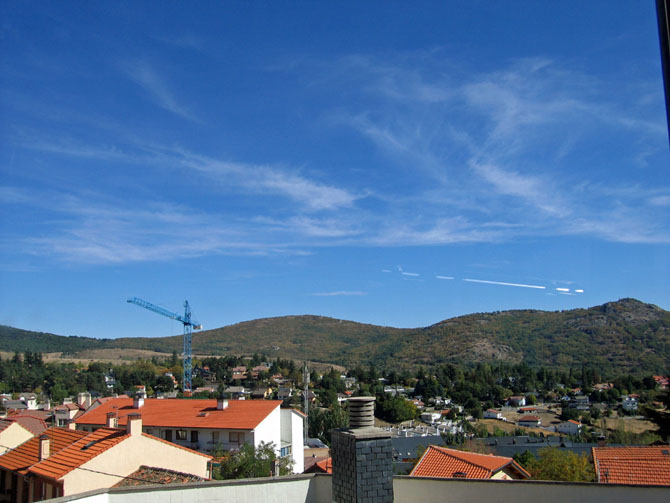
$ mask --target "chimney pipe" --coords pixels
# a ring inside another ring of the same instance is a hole
[[[217,399],[217,410],[225,410],[228,406],[228,400],[222,397],[221,397]]]
[[[142,395],[138,393],[134,398],[133,401],[133,408],[136,409],[140,409],[144,404],[144,399]]]
[[[118,418],[116,412],[110,412],[106,414],[106,427],[109,428],[117,428],[118,426]]]
[[[142,433],[142,423],[141,414],[137,413],[132,413],[127,416],[127,432],[132,436],[138,435]]]
[[[348,400],[350,425],[348,429],[331,429],[332,474],[332,501],[336,503],[360,502],[369,500],[378,503],[393,503],[393,450],[390,432],[374,426],[374,397],[355,397]]]
[[[40,461],[44,460],[48,458],[50,454],[50,436],[44,434],[39,437],[39,459]]]

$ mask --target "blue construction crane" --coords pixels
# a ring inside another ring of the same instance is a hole
[[[191,347],[192,329],[201,330],[203,326],[196,321],[192,320],[190,308],[188,301],[184,302],[185,311],[183,316],[177,314],[143,300],[135,297],[127,300],[128,303],[132,303],[154,312],[183,323],[184,327],[183,350],[183,388],[184,394],[189,395],[192,390],[192,354]]]

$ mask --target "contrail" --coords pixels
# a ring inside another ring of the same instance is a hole
[[[533,285],[521,284],[502,282],[485,280],[469,279],[465,279],[462,281],[477,283],[492,284],[497,285],[510,286],[527,288],[540,289],[546,289],[546,287],[544,286]]]

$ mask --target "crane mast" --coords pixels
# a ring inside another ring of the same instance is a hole
[[[187,299],[184,303],[184,315],[182,316],[150,303],[142,299],[135,297],[127,300],[128,303],[132,303],[156,313],[178,321],[182,323],[184,327],[183,346],[183,386],[184,394],[190,395],[192,388],[192,351],[191,349],[192,329],[201,330],[203,325],[192,319],[190,307]]]

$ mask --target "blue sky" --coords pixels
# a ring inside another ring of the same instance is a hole
[[[628,296],[669,308],[670,167],[654,2],[370,2],[67,2],[4,2],[0,8],[0,219],[0,323],[28,329],[96,337],[168,335],[181,332],[180,325],[124,302],[134,295],[177,312],[187,298],[197,319],[210,328],[268,316],[315,314],[397,327],[423,326],[471,312],[524,308],[556,310],[590,306]]]

